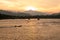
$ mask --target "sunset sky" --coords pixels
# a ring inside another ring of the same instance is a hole
[[[26,11],[27,7],[31,6],[32,7],[38,9],[36,11],[51,12],[59,12],[60,10],[60,0],[0,0],[0,9],[8,10],[17,11]]]

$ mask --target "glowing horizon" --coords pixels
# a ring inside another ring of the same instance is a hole
[[[37,8],[37,11],[50,12],[59,12],[60,10],[60,0],[0,0],[0,9],[8,10],[19,11],[25,11],[26,9],[25,10],[26,6],[31,6],[35,8],[33,9]]]
[[[25,9],[27,11],[32,10],[33,11],[37,11],[37,8],[36,8],[32,6],[26,6]]]

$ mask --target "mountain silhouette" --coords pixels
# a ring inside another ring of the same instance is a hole
[[[10,19],[20,18],[24,18],[26,16],[30,16],[30,14],[19,12],[15,12],[3,10],[0,10],[0,19],[8,19],[12,18]]]
[[[46,13],[37,11],[27,10],[29,11],[24,11],[24,13],[28,13],[32,15],[49,15]]]
[[[30,16],[30,14],[19,12],[15,12],[3,10],[0,10],[0,14],[8,15],[15,16]]]
[[[42,12],[34,11],[28,10],[30,11],[19,12],[15,12],[3,10],[0,10],[0,19],[17,19],[17,18],[19,19],[23,18],[21,19],[26,19],[35,18],[39,18],[37,19],[42,18],[60,18],[60,13],[55,13],[50,15],[46,13]]]
[[[53,15],[60,15],[60,12],[56,13],[51,14]]]

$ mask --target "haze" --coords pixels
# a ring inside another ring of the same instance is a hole
[[[59,12],[60,10],[60,0],[0,0],[0,9],[6,10],[19,11],[25,11],[25,9],[27,6],[31,6],[38,9],[36,11],[51,12]]]

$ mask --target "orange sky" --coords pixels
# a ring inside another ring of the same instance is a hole
[[[37,8],[38,10],[37,11],[50,12],[56,12],[60,11],[60,0],[0,0],[0,9],[9,10],[15,10],[13,11],[17,10],[15,11],[21,11],[26,10],[24,9],[28,6],[31,6]]]

